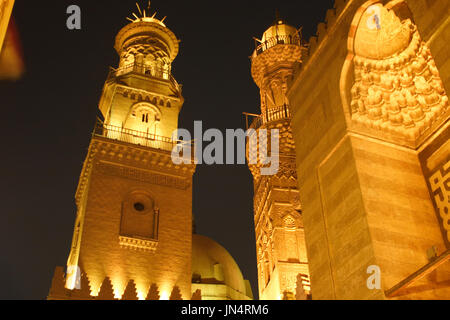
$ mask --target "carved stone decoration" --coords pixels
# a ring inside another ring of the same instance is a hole
[[[385,5],[371,1],[361,7],[353,20],[348,39],[348,54],[341,75],[341,95],[348,125],[350,130],[398,144],[414,148],[420,145],[429,134],[442,124],[449,115],[448,98],[445,92],[439,73],[427,44],[422,40],[405,1],[392,1]]]
[[[295,292],[297,283],[297,276],[295,273],[291,272],[283,272],[281,275],[280,287],[286,292],[286,291],[291,293]]]
[[[135,237],[119,236],[119,244],[122,248],[126,248],[140,251],[144,251],[155,252],[158,244],[157,240],[142,239]]]
[[[299,193],[297,192],[291,192],[290,195],[289,202],[292,204],[293,208],[299,212],[301,212],[302,208],[302,206]]]
[[[438,211],[440,219],[441,219],[443,228],[447,238],[445,242],[450,243],[450,160],[447,160],[441,167],[437,169],[433,175],[429,178],[429,182],[431,186],[431,190],[433,193],[434,199],[433,199]]]
[[[296,227],[296,222],[294,218],[290,215],[288,213],[283,219],[283,223],[285,228],[288,229],[295,229]]]
[[[145,170],[140,170],[136,168],[131,167],[121,166],[111,164],[103,162],[98,163],[98,172],[108,175],[123,177],[144,182],[185,190],[190,184],[190,183],[187,179],[183,178],[179,178],[167,175],[163,175]]]

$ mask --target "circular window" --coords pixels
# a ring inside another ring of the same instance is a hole
[[[143,204],[140,202],[135,202],[133,206],[135,210],[141,212],[145,210],[145,208],[144,204]]]

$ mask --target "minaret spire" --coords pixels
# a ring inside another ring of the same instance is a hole
[[[163,21],[167,18],[165,17],[160,20],[156,18],[155,19],[157,12],[155,11],[152,16],[151,13],[150,8],[151,2],[149,1],[146,9],[140,6],[138,1],[137,3],[136,1],[136,5],[138,12],[138,14],[132,12],[132,15],[134,18],[127,17],[126,19],[132,22],[139,22],[143,21],[150,22],[155,22],[163,25],[164,27]]]
[[[276,22],[278,22],[280,19],[280,15],[279,10],[280,9],[276,8],[275,13]]]

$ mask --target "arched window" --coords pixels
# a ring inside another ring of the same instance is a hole
[[[150,195],[143,191],[134,191],[126,196],[122,203],[122,207],[120,229],[120,236],[143,239],[154,240],[158,240],[158,233],[159,211],[156,207],[154,201]]]
[[[130,113],[125,122],[124,128],[136,131],[143,132],[147,134],[155,134],[156,130],[155,124],[160,121],[161,117],[161,113],[158,107],[148,102],[139,102],[131,107]]]

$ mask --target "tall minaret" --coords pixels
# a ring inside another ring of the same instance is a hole
[[[251,58],[251,67],[252,77],[260,89],[261,105],[261,114],[256,116],[250,128],[255,129],[257,135],[260,130],[279,129],[279,171],[274,175],[261,175],[260,165],[254,164],[248,164],[254,179],[254,216],[256,236],[258,277],[260,299],[306,299],[310,291],[309,276],[302,218],[297,182],[294,141],[292,137],[289,106],[286,96],[288,84],[292,77],[294,70],[301,62],[302,49],[300,36],[297,29],[284,23],[281,19],[277,19],[273,25],[264,32],[261,40],[256,39],[259,43]],[[257,148],[248,144],[249,156],[256,157]],[[258,148],[264,147],[260,143]]]
[[[116,35],[115,48],[120,57],[118,69],[112,69],[104,86],[99,105],[104,121],[99,120],[95,128],[81,174],[76,194],[77,212],[73,238],[65,276],[61,268],[56,270],[49,299],[63,299],[68,297],[87,298],[94,296],[107,299],[112,295],[116,298],[164,299],[191,298],[192,205],[192,177],[196,165],[176,165],[172,162],[171,151],[175,143],[172,139],[172,132],[177,129],[179,113],[183,103],[181,87],[171,74],[171,64],[178,52],[180,42],[162,21],[139,8],[139,14]],[[62,276],[65,280],[65,289],[59,285]],[[79,288],[79,281],[85,287]],[[77,270],[81,270],[81,277]]]

